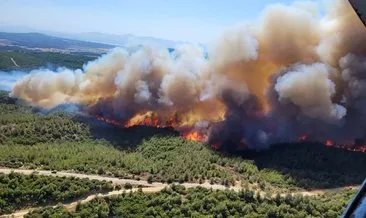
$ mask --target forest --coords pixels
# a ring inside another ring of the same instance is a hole
[[[51,68],[64,67],[72,69],[81,69],[84,63],[95,59],[97,57],[92,57],[80,55],[67,54],[51,52],[30,51],[25,49],[16,49],[12,48],[9,50],[0,49],[0,68],[2,71],[17,70],[30,70],[43,67],[46,68]],[[16,67],[11,59],[12,57],[19,66],[20,67]]]
[[[163,182],[206,182],[217,183],[229,186],[240,180],[243,186],[253,186],[258,189],[267,190],[279,189],[286,191],[305,189],[330,188],[356,184],[360,184],[366,176],[366,172],[360,167],[366,165],[366,154],[334,148],[328,148],[319,144],[304,143],[292,145],[285,145],[259,153],[249,151],[245,154],[227,154],[213,150],[206,144],[183,139],[172,130],[147,127],[137,127],[125,129],[105,124],[90,117],[79,118],[74,114],[70,114],[56,110],[52,112],[43,112],[36,108],[16,103],[4,93],[0,97],[0,161],[0,166],[7,167],[15,167],[36,168],[50,170],[75,170],[79,172],[108,175],[124,178],[132,178]]]
[[[10,213],[18,209],[26,207],[35,206],[47,205],[51,203],[58,203],[73,200],[94,192],[106,192],[112,190],[113,188],[112,184],[96,180],[81,179],[70,177],[67,178],[61,177],[43,176],[34,174],[26,175],[16,173],[4,174],[0,174],[0,214]]]
[[[186,189],[181,186],[172,186],[158,193],[151,194],[147,194],[140,192],[123,194],[118,196],[94,199],[90,203],[77,205],[76,211],[67,211],[64,207],[48,208],[33,211],[25,216],[26,218],[45,217],[62,217],[66,218],[81,217],[170,217],[233,217],[260,218],[264,217],[273,218],[281,217],[290,218],[330,218],[339,217],[354,193],[352,190],[347,190],[341,193],[329,193],[319,197],[304,197],[300,195],[272,196],[262,196],[252,191],[244,189],[240,192],[228,191],[214,191],[202,188]]]

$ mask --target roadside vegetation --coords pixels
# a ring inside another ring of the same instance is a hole
[[[124,194],[117,196],[102,198],[97,198],[86,204],[80,204],[76,207],[76,211],[71,212],[62,207],[52,208],[46,208],[33,211],[25,216],[26,218],[41,217],[63,217],[67,218],[80,217],[246,217],[250,218],[263,217],[288,217],[299,218],[303,217],[332,218],[340,216],[354,193],[352,190],[347,190],[341,193],[332,193],[317,197],[304,197],[299,195],[275,196],[261,196],[250,190],[243,190],[237,193],[233,191],[214,191],[201,188],[187,189],[181,186],[173,186],[158,193],[151,194],[147,194],[140,192]]]
[[[39,206],[74,200],[82,196],[96,192],[106,192],[112,190],[113,188],[112,184],[96,180],[81,179],[70,177],[67,178],[63,177],[43,176],[34,174],[26,175],[15,173],[8,174],[0,174],[0,214],[7,214],[21,208]]]

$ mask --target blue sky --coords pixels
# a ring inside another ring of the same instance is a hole
[[[114,34],[127,34],[129,33],[142,36],[149,36],[175,40],[180,40],[194,42],[207,42],[214,38],[227,27],[245,21],[252,21],[258,18],[261,12],[267,4],[276,3],[282,3],[289,4],[293,0],[173,0],[0,0],[0,24],[5,25],[17,25],[30,27],[35,29],[77,33],[78,32],[100,32]]]

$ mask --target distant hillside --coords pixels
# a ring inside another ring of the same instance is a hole
[[[14,33],[0,32],[0,46],[16,46],[24,48],[32,49],[36,49],[49,51],[53,51],[52,48],[56,51],[62,50],[71,51],[88,51],[92,52],[93,51],[99,53],[115,47],[116,46],[101,43],[89,42],[77,40],[61,38],[47,35],[39,33]]]
[[[47,67],[45,68],[56,67],[65,67],[73,69],[82,68],[83,64],[95,59],[97,55],[93,56],[89,55],[87,56],[74,53],[69,54],[54,52],[46,52],[32,51],[25,49],[8,49],[12,47],[1,47],[0,48],[0,71],[21,70],[30,70],[41,67]],[[3,50],[2,48],[7,48]]]
[[[55,35],[63,37],[87,41],[112,44],[121,46],[129,48],[145,46],[147,45],[160,47],[167,48],[174,48],[177,44],[181,44],[184,42],[180,42],[151,37],[145,37],[137,36],[130,34],[120,35],[108,34],[96,32],[85,32],[87,33],[71,34],[55,33]]]

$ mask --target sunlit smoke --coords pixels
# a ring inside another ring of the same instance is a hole
[[[267,148],[271,143],[304,140],[317,140],[329,145],[365,137],[366,121],[366,43],[366,30],[347,0],[337,0],[325,9],[326,15],[319,15],[317,5],[311,2],[299,2],[289,5],[276,4],[266,7],[257,23],[248,23],[230,28],[212,45],[207,56],[199,45],[179,45],[173,52],[147,47],[131,54],[121,49],[115,49],[96,60],[88,63],[82,69],[73,71],[65,69],[54,72],[47,70],[35,70],[17,82],[12,90],[12,96],[22,99],[34,105],[51,108],[60,104],[80,104],[85,106],[87,112],[101,120],[125,127],[137,125],[146,125],[160,127],[172,127],[181,132],[182,136],[192,140],[207,141],[217,149],[227,145],[237,148],[242,146],[257,149]]]

